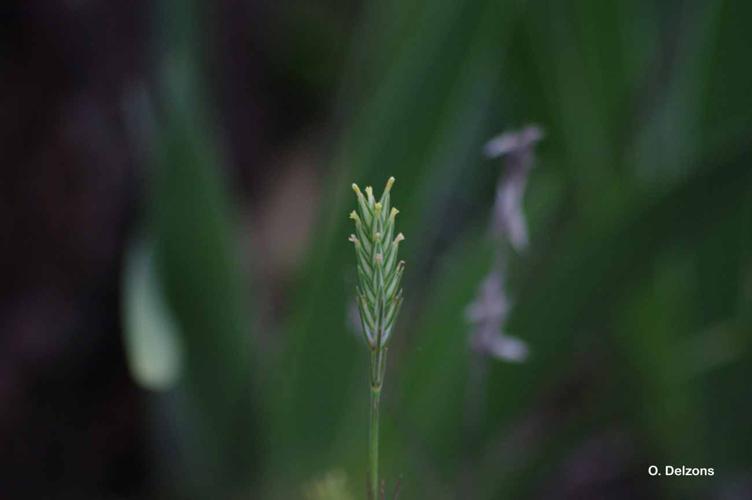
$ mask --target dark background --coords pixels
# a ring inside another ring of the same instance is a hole
[[[383,402],[382,471],[391,487],[401,477],[402,498],[752,498],[752,401],[750,397],[752,310],[752,30],[752,4],[744,1],[563,1],[217,1],[5,1],[0,15],[0,498],[362,498],[366,471],[367,353],[348,319],[355,276],[347,214],[354,206],[350,182],[380,187],[390,174],[398,178],[392,195],[406,239],[405,305],[394,339]],[[493,260],[487,228],[502,163],[480,154],[489,137],[530,123],[545,129],[524,202],[531,242],[525,252],[511,252],[506,285],[514,304],[504,330],[528,343],[531,357],[521,365],[484,357],[470,350],[465,311]],[[714,477],[649,477],[650,464],[714,468]]]

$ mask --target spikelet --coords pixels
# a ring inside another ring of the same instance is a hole
[[[357,300],[364,337],[372,353],[379,353],[386,345],[390,338],[403,300],[400,285],[405,266],[404,261],[398,260],[399,243],[405,239],[402,233],[395,234],[396,215],[400,212],[391,205],[390,192],[395,180],[392,176],[387,182],[381,198],[376,200],[371,187],[366,187],[364,195],[356,184],[351,185],[356,195],[358,208],[349,214],[355,225],[355,233],[350,236],[349,241],[353,242],[355,249],[358,275]],[[379,354],[377,365],[383,362]],[[374,370],[383,370],[378,366]]]

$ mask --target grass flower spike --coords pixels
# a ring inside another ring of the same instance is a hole
[[[351,211],[350,218],[354,221],[356,233],[351,235],[349,239],[354,245],[356,254],[358,278],[357,299],[364,338],[371,352],[375,357],[377,370],[371,372],[371,385],[380,388],[383,381],[383,365],[387,346],[402,302],[401,278],[405,267],[404,261],[398,261],[397,256],[400,242],[405,239],[401,232],[395,235],[395,221],[398,210],[390,206],[390,191],[395,179],[392,176],[388,181],[380,200],[375,202],[371,186],[365,188],[366,196],[362,193],[357,185],[352,184],[358,200],[358,211]]]
[[[371,187],[365,187],[365,195],[356,184],[351,185],[357,197],[358,209],[351,212],[350,217],[355,225],[355,233],[348,238],[355,246],[358,279],[357,298],[362,331],[370,353],[370,368],[371,410],[369,452],[370,469],[369,474],[369,495],[375,500],[379,491],[378,472],[378,440],[380,396],[386,364],[387,347],[403,300],[400,285],[405,266],[404,261],[398,260],[399,243],[405,239],[401,232],[395,235],[395,223],[398,210],[391,206],[390,192],[395,180],[390,176],[380,199],[376,201]]]

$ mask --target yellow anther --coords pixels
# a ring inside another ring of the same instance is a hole
[[[399,233],[395,238],[394,240],[394,244],[397,244],[402,241],[405,240],[403,233]]]

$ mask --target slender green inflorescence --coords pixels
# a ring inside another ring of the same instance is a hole
[[[371,186],[365,187],[365,196],[356,184],[352,185],[357,198],[358,210],[351,212],[350,217],[355,223],[355,233],[348,238],[355,246],[358,278],[357,298],[363,334],[370,351],[370,377],[371,399],[369,450],[369,497],[375,500],[379,491],[378,470],[378,446],[380,397],[386,364],[387,346],[403,299],[400,285],[405,263],[397,258],[399,243],[405,239],[401,232],[395,236],[395,219],[399,211],[391,206],[390,191],[395,179],[390,177],[379,201],[375,200]]]

